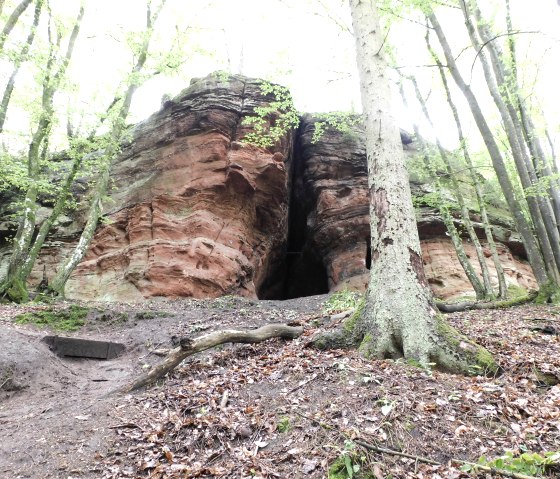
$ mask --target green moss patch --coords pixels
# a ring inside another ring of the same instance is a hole
[[[76,305],[72,305],[65,309],[55,309],[53,308],[45,310],[26,313],[19,315],[14,319],[17,324],[33,324],[42,327],[48,327],[54,330],[61,331],[75,331],[80,329],[84,324],[90,309]]]

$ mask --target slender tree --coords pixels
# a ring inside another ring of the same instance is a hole
[[[452,112],[457,129],[460,146],[464,161],[468,170],[476,196],[483,227],[496,271],[498,282],[498,297],[504,300],[507,296],[507,285],[505,279],[504,270],[499,257],[493,235],[479,179],[470,155],[458,110],[452,97],[444,67],[435,51],[432,47],[430,41],[430,31],[428,28],[425,37],[428,50],[438,69],[448,104]]]
[[[42,87],[41,111],[37,126],[34,132],[29,146],[27,158],[28,179],[29,185],[26,192],[23,207],[23,211],[13,243],[13,247],[8,266],[8,272],[6,278],[0,286],[0,294],[7,294],[10,299],[20,302],[27,300],[27,290],[25,282],[21,276],[22,267],[32,240],[36,224],[37,196],[39,192],[39,179],[42,154],[46,156],[48,140],[54,116],[54,97],[64,77],[72,56],[85,11],[83,2],[69,38],[65,54],[59,60],[57,53],[62,39],[60,34],[52,31],[52,21],[49,21],[50,52],[45,68]]]
[[[0,33],[0,53],[4,52],[3,51],[4,45],[6,40],[13,29],[17,23],[20,17],[31,3],[34,0],[22,0],[14,9],[5,24]]]
[[[148,56],[151,41],[154,33],[157,20],[167,0],[162,0],[156,9],[152,12],[152,2],[148,0],[146,12],[146,26],[135,63],[129,75],[125,93],[115,102],[116,114],[112,119],[109,136],[109,141],[104,151],[101,169],[97,182],[88,214],[86,224],[75,248],[58,270],[49,287],[56,294],[63,295],[65,286],[72,272],[85,255],[93,237],[103,210],[102,203],[107,193],[110,182],[111,167],[120,149],[120,143],[126,128],[126,121],[134,94],[146,78],[143,73]]]
[[[5,88],[0,105],[0,133],[2,133],[10,101],[15,85],[16,78],[22,64],[27,61],[30,49],[33,43],[40,18],[43,5],[43,0],[37,0],[35,6],[33,22],[26,40],[14,62],[14,66]]]
[[[469,5],[466,1],[462,0],[461,5],[468,32],[473,46],[478,51],[478,58],[482,66],[488,89],[500,114],[511,151],[522,186],[527,192],[535,183],[537,178],[526,148],[522,133],[522,127],[512,100],[500,92],[501,76],[494,76],[490,61],[483,48],[472,21]],[[535,228],[550,279],[556,283],[560,282],[560,235],[556,226],[553,213],[548,199],[541,196],[527,195],[526,199],[533,224]]]
[[[497,142],[488,124],[477,99],[471,88],[466,82],[461,74],[457,65],[450,46],[437,17],[433,11],[428,11],[428,18],[441,46],[449,73],[466,99],[476,124],[488,151],[502,191],[514,220],[516,228],[521,236],[529,261],[536,279],[540,286],[548,285],[550,280],[547,269],[543,260],[539,246],[533,234],[532,227],[524,216],[521,202],[516,193],[505,162]]]
[[[443,188],[435,170],[430,164],[429,155],[424,140],[425,162],[436,177],[436,185],[440,192],[441,199],[440,210],[456,251],[459,260],[475,292],[478,299],[485,299],[493,297],[493,293],[488,268],[482,246],[474,229],[468,208],[460,188],[447,151],[443,147],[440,141],[436,137],[436,144],[440,157],[443,162],[447,176],[450,181],[461,213],[461,217],[469,238],[474,245],[482,274],[483,282],[482,284],[470,261],[464,249],[461,237],[455,226],[447,204],[443,198]],[[425,118],[433,129],[433,124],[425,100],[420,91],[417,81],[413,76],[410,80],[413,85],[417,99],[420,105]],[[422,138],[416,125],[415,132],[418,138]]]
[[[370,204],[372,261],[370,281],[364,302],[355,314],[346,323],[341,331],[318,338],[316,344],[321,347],[358,345],[364,354],[381,358],[404,357],[416,360],[425,365],[433,363],[447,370],[470,373],[473,366],[494,373],[497,367],[490,354],[448,326],[436,309],[423,268],[419,239],[399,130],[391,112],[389,83],[384,55],[384,34],[379,24],[375,0],[351,0],[350,5],[356,42],[356,50],[366,130],[366,147],[368,159],[368,177]]]

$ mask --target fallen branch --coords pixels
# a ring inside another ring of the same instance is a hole
[[[354,440],[355,443],[369,450],[380,453],[385,453],[397,456],[402,457],[413,459],[419,462],[425,463],[433,465],[442,465],[441,463],[431,459],[420,456],[416,456],[398,451],[380,447],[367,443],[361,440]]]
[[[513,299],[489,302],[470,302],[452,303],[436,302],[437,308],[442,312],[447,313],[460,312],[468,310],[485,309],[495,309],[506,308],[532,302],[537,297],[538,293],[537,291],[531,291],[528,295]]]
[[[299,337],[303,332],[303,327],[293,327],[282,324],[269,324],[254,330],[223,330],[212,332],[194,339],[188,338],[181,338],[179,347],[172,349],[166,359],[138,378],[115,391],[122,394],[130,392],[145,386],[151,384],[179,365],[186,357],[222,344],[229,343],[258,343],[269,339],[278,337],[286,339],[293,339]]]
[[[358,439],[353,441],[355,443],[369,450],[380,453],[384,453],[416,460],[416,461],[433,465],[442,465],[442,463],[425,457],[413,455],[394,450],[376,446]],[[516,479],[538,479],[537,477],[491,467],[457,459],[452,459],[451,461],[459,464],[472,466],[473,469],[478,469],[482,471]]]

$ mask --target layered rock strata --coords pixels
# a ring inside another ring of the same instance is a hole
[[[369,270],[369,222],[366,155],[361,127],[353,126],[346,133],[328,128],[318,142],[313,142],[316,118],[305,114],[297,131],[286,134],[269,149],[246,145],[241,140],[254,129],[243,121],[259,107],[269,107],[275,97],[263,93],[261,81],[238,76],[211,75],[194,83],[177,97],[164,103],[161,110],[136,126],[112,170],[113,184],[109,200],[89,251],[68,282],[66,292],[67,298],[82,299],[133,301],[151,297],[213,297],[230,294],[264,298],[282,298],[316,294],[346,287],[362,289],[367,285]],[[437,296],[447,298],[471,293],[470,286],[458,262],[439,215],[429,207],[418,210],[418,223],[427,275]],[[63,217],[54,230],[37,263],[32,282],[40,281],[44,264],[50,277],[75,243],[84,223],[84,211],[78,211],[71,217]],[[521,242],[506,220],[494,220],[494,227],[509,284],[526,288],[536,286],[528,264],[512,254],[523,255]],[[8,220],[0,222],[0,235],[8,236],[14,225]],[[412,182],[413,193],[429,192],[429,185]],[[272,111],[266,118],[272,124],[280,113]],[[475,258],[471,245],[466,245],[468,254]],[[39,215],[48,213],[48,203]],[[4,265],[8,252],[4,245]]]
[[[124,149],[113,169],[113,192],[104,223],[99,226],[87,255],[75,271],[67,285],[66,294],[68,298],[107,300],[137,300],[149,297],[214,297],[229,294],[256,297],[265,280],[283,259],[283,252],[287,234],[288,176],[292,139],[288,134],[270,151],[243,144],[239,141],[249,130],[242,121],[258,107],[268,105],[272,99],[262,93],[260,81],[237,77],[221,80],[215,75],[195,82],[178,97],[164,105],[163,109],[135,127],[131,141]]]

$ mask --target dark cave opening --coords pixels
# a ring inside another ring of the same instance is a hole
[[[328,293],[329,289],[327,272],[321,256],[309,239],[307,220],[313,209],[315,200],[311,196],[305,185],[305,152],[301,145],[300,137],[301,131],[297,129],[291,161],[291,170],[289,186],[288,228],[286,248],[279,265],[270,272],[259,292],[259,299],[273,299],[282,300]]]

